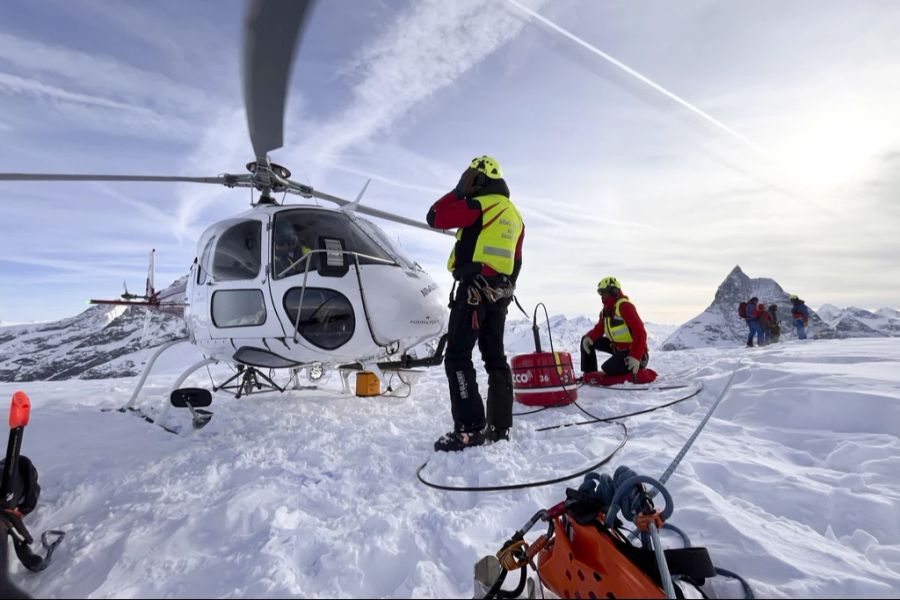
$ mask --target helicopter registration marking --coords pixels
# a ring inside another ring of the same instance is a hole
[[[432,283],[419,291],[421,293],[423,297],[425,297],[432,292],[436,290],[437,290],[438,287],[436,283]]]
[[[412,325],[430,325],[435,324],[440,322],[440,318],[435,318],[427,314],[424,319],[412,319],[408,322]]]

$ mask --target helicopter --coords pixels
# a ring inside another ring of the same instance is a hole
[[[368,182],[353,202],[292,180],[290,170],[271,161],[268,153],[283,146],[284,113],[291,62],[314,1],[253,0],[249,3],[244,25],[243,68],[243,94],[254,160],[247,164],[247,173],[200,177],[88,174],[0,173],[0,181],[89,181],[190,182],[249,188],[259,193],[248,211],[210,225],[199,237],[196,257],[183,284],[159,293],[153,283],[154,250],[151,254],[145,294],[124,293],[119,300],[91,300],[96,304],[138,306],[183,315],[188,336],[160,346],[149,359],[130,400],[120,410],[134,410],[138,395],[160,353],[179,343],[192,343],[202,352],[203,360],[186,368],[169,391],[169,401],[155,421],[163,427],[170,406],[189,408],[195,429],[204,426],[213,414],[201,408],[210,404],[213,396],[207,389],[180,387],[191,374],[207,365],[221,362],[234,366],[235,374],[212,389],[242,394],[299,387],[298,373],[303,370],[314,383],[329,369],[337,369],[342,375],[342,392],[349,392],[349,373],[367,371],[384,383],[385,374],[441,364],[446,335],[436,342],[444,329],[447,312],[434,279],[416,262],[403,254],[381,228],[362,214],[440,233],[421,222],[360,204]],[[275,196],[289,194],[334,203],[337,209],[309,204],[283,204]],[[271,374],[279,369],[290,372],[290,384],[278,385]],[[433,350],[433,356],[417,357],[414,349],[423,344]]]

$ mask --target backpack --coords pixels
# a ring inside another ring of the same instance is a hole
[[[19,455],[15,478],[12,483],[11,495],[8,504],[13,508],[25,515],[33,511],[37,504],[41,489],[38,483],[38,473],[32,461],[24,455]],[[0,464],[0,472],[5,465],[5,459],[1,459]]]
[[[747,315],[747,303],[748,302],[744,301],[739,304],[738,311],[740,318],[744,319],[748,318]]]

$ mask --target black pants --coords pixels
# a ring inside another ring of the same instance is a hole
[[[597,371],[597,359],[596,352],[600,351],[613,355],[604,362],[601,368],[604,373],[611,376],[623,375],[630,372],[625,362],[625,358],[629,355],[629,350],[617,350],[607,337],[602,337],[594,342],[592,348],[588,353],[582,345],[581,350],[581,371],[584,373]],[[645,368],[649,361],[649,353],[646,351],[641,361],[641,368]]]
[[[503,338],[509,298],[491,302],[480,293],[476,305],[469,302],[475,295],[470,293],[471,284],[461,283],[457,288],[455,297],[452,301],[448,327],[448,337],[444,363],[449,385],[451,408],[455,430],[469,432],[482,429],[486,423],[497,429],[509,429],[512,425],[513,389],[511,371],[505,354]],[[471,353],[477,340],[488,377],[487,410],[487,421],[485,417],[485,407],[478,389]]]

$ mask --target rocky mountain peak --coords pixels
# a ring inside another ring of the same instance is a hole
[[[777,307],[777,318],[783,339],[792,339],[796,336],[791,318],[791,304],[788,293],[773,279],[764,277],[750,278],[737,264],[716,289],[712,303],[699,315],[678,328],[662,345],[664,350],[714,346],[734,346],[745,342],[748,334],[747,323],[738,316],[738,305],[754,296],[768,308],[774,303]],[[835,331],[810,309],[809,337],[831,338],[836,336]]]

